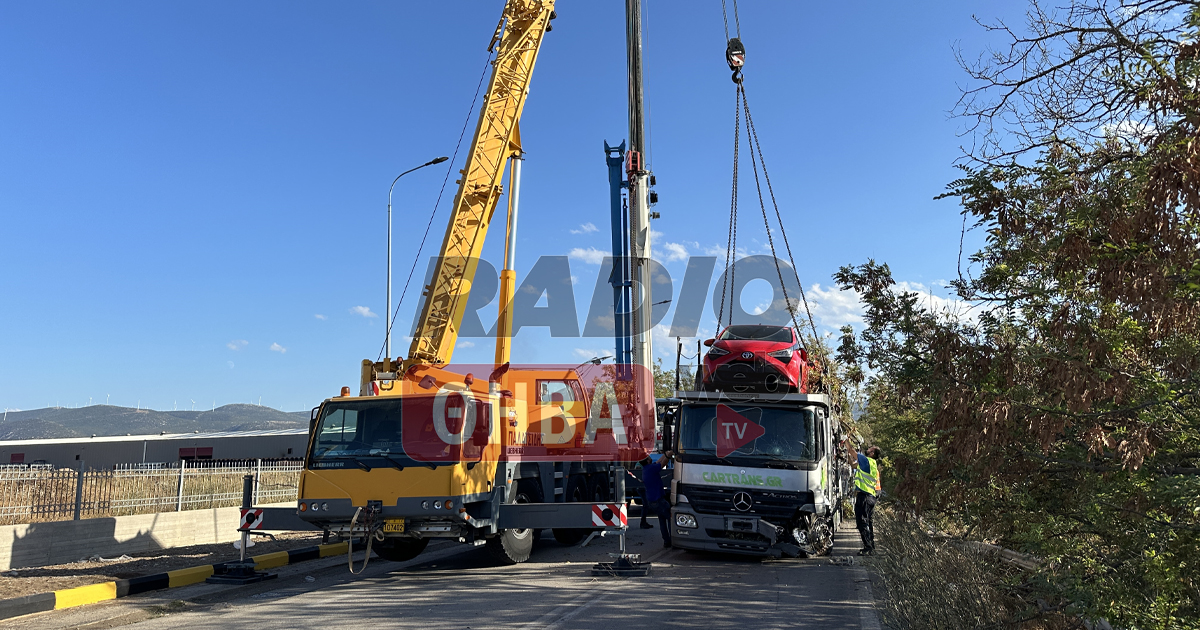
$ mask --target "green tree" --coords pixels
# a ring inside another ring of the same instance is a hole
[[[975,147],[946,196],[961,200],[965,224],[986,233],[986,242],[953,284],[960,298],[976,309],[966,317],[922,309],[918,295],[898,290],[886,265],[871,261],[835,274],[840,287],[859,291],[867,307],[863,332],[843,339],[842,356],[869,369],[867,417],[892,458],[891,491],[927,513],[957,520],[969,536],[1034,554],[1046,563],[1011,585],[1011,593],[1029,603],[1028,617],[1103,618],[1129,628],[1200,628],[1200,284],[1200,3],[1193,1],[1075,2],[1051,12],[1033,3],[1025,31],[989,26],[1009,41],[967,69],[974,82],[960,102],[960,112],[974,121]]]
[[[676,370],[664,370],[662,359],[656,359],[652,367],[654,379],[655,398],[667,398],[674,397],[676,390]],[[690,370],[684,369],[680,375],[679,390],[691,390],[694,383],[695,374]]]

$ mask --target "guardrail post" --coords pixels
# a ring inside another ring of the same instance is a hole
[[[262,458],[256,460],[256,466],[253,481],[253,504],[257,504],[259,501],[259,486],[261,482],[262,462]]]
[[[81,520],[82,502],[82,497],[84,485],[85,464],[84,460],[80,460],[77,474],[77,478],[74,507],[73,520],[77,521]]]
[[[186,460],[180,460],[180,470],[178,482],[177,503],[177,511],[182,511],[184,483],[184,479],[186,467]]]

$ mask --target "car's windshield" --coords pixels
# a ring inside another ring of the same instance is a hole
[[[419,465],[407,458],[402,445],[401,401],[397,399],[379,399],[381,400],[334,402],[326,405],[317,424],[310,460],[314,467],[350,467],[336,462],[345,460],[380,459],[384,462],[372,462],[372,465]]]
[[[707,459],[728,460],[731,465],[738,459],[776,459],[788,461],[815,461],[814,426],[814,409],[810,407],[776,407],[775,406],[722,405],[683,405],[679,425],[679,450],[685,461],[704,463]]]
[[[776,342],[793,342],[792,330],[788,327],[757,325],[734,325],[726,328],[720,335],[720,340],[750,340]]]

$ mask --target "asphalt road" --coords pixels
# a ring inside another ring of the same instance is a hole
[[[755,560],[662,549],[657,529],[640,530],[632,518],[628,550],[654,562],[649,578],[597,578],[590,575],[590,566],[618,548],[615,536],[595,540],[586,548],[561,546],[545,531],[529,562],[513,566],[494,566],[484,549],[449,543],[432,544],[423,555],[407,563],[388,563],[375,557],[362,575],[350,576],[345,562],[328,559],[281,568],[279,579],[248,587],[235,588],[200,585],[118,600],[112,603],[21,618],[0,627],[50,629],[71,627],[188,630],[242,628],[257,630],[316,628],[324,630],[382,627],[436,629],[592,628],[610,630],[615,627],[878,629],[868,579],[860,565],[835,564],[831,559]],[[853,530],[842,530],[834,557],[849,555],[857,547]]]

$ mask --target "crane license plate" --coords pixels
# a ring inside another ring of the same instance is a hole
[[[401,518],[397,519],[387,519],[384,521],[383,528],[383,533],[403,533],[405,530],[405,519]]]

